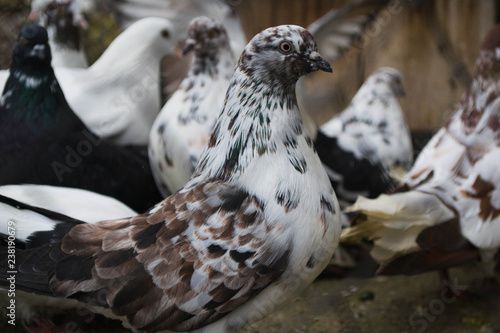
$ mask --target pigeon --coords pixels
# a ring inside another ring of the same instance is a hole
[[[180,190],[162,201],[146,213],[130,218],[103,221],[90,224],[0,196],[0,212],[1,232],[6,236],[8,221],[16,227],[16,293],[28,292],[85,304],[94,311],[123,321],[125,326],[136,331],[160,331],[235,332],[248,323],[259,319],[273,311],[280,304],[289,301],[310,284],[326,265],[336,246],[340,232],[339,207],[334,192],[302,122],[296,101],[295,85],[299,77],[316,70],[331,71],[331,67],[319,54],[312,35],[303,27],[288,25],[269,28],[256,35],[243,51],[227,91],[225,103],[192,179]],[[7,260],[3,259],[0,265],[0,284],[6,285]],[[0,252],[6,253],[9,246],[2,242]]]
[[[236,56],[241,54],[247,42],[240,19],[233,7],[227,1],[221,0],[185,0],[181,1],[169,0],[150,0],[146,3],[141,0],[107,0],[108,6],[115,15],[123,28],[127,28],[132,24],[139,20],[147,17],[156,16],[166,18],[172,22],[173,29],[173,36],[176,36],[177,41],[184,41],[187,37],[188,27],[192,19],[201,16],[206,16],[221,22],[226,28],[230,37],[230,41],[231,47]]]
[[[348,58],[350,54],[358,52],[360,46],[365,44],[366,30],[374,25],[378,27],[377,19],[380,15],[386,21],[387,8],[393,6],[397,8],[398,4],[393,4],[388,0],[352,0],[338,8],[333,8],[310,24],[307,28],[313,35],[323,56],[331,63],[339,61],[343,58]],[[345,91],[344,82],[339,78],[331,84],[318,85],[318,73],[314,73],[300,79],[297,86],[297,95],[303,118],[312,137],[316,140],[317,127],[311,115],[326,104],[331,108]]]
[[[137,211],[145,211],[162,199],[157,189],[150,169],[147,153],[137,149],[118,146],[103,140],[86,127],[69,106],[54,74],[51,64],[51,56],[47,32],[44,28],[36,24],[31,24],[22,28],[12,52],[11,74],[0,99],[0,185],[29,183],[81,188],[93,191],[116,198]]]
[[[179,88],[165,105],[153,124],[149,139],[149,158],[157,186],[164,197],[168,196],[181,188],[188,182],[192,175],[202,152],[211,134],[218,116],[223,105],[226,91],[235,68],[235,61],[228,40],[226,31],[220,22],[206,17],[197,17],[190,23],[188,35],[183,53],[195,52],[191,69]]]
[[[70,67],[87,68],[88,64],[81,41],[81,29],[89,27],[82,14],[78,0],[53,0],[51,1],[34,1],[32,4],[32,11],[29,17],[32,21],[38,19],[38,23],[47,29],[49,36],[49,42],[52,52],[52,67]]]
[[[345,230],[342,237],[343,242],[354,242],[361,238],[372,239],[374,244],[371,255],[380,265],[378,274],[415,274],[431,270],[442,270],[478,258],[486,280],[493,280],[494,268],[500,257],[500,190],[500,172],[498,168],[500,151],[500,25],[496,25],[488,34],[482,45],[475,67],[475,73],[470,87],[463,96],[446,125],[438,131],[421,152],[412,168],[393,193],[373,199],[359,198],[349,210],[360,214],[351,228]],[[448,278],[444,270],[441,278]]]
[[[163,17],[172,23],[172,35],[181,46],[187,38],[188,26],[192,19],[201,16],[210,17],[222,23],[230,37],[230,44],[236,58],[240,55],[248,41],[243,30],[241,22],[233,4],[224,0],[150,0],[146,1],[138,0],[107,0],[103,2],[103,10],[112,13],[122,28],[126,28],[135,22],[143,18],[153,16]],[[162,97],[162,106],[170,98],[177,89],[189,70],[191,62],[191,57],[185,57],[168,56],[163,59],[161,67]]]
[[[177,91],[166,104],[157,118],[150,133],[149,148],[150,161],[158,187],[163,196],[167,196],[179,189],[189,180],[197,163],[203,147],[206,143],[213,127],[219,108],[224,99],[224,94],[233,70],[231,50],[227,43],[228,36],[224,32],[219,39],[214,40],[222,42],[224,47],[219,47],[219,61],[201,71],[196,67],[192,68]],[[349,35],[342,30],[353,31],[358,35],[361,29],[359,25],[368,19],[364,16],[357,16],[346,21],[344,25],[337,24],[334,28],[330,27],[332,10],[330,14],[319,20],[312,25],[317,33],[321,36],[330,32],[332,36],[339,35],[338,29],[343,32],[337,47],[347,47],[348,42],[344,40]],[[204,43],[199,39],[207,38],[205,34],[197,33],[195,29],[202,29],[196,18],[190,25],[187,44],[191,45],[195,40],[199,40],[195,63],[209,56],[201,49],[213,48],[216,50],[216,45]],[[309,114],[302,112],[303,119],[310,134],[315,136],[316,128],[314,122]],[[211,24],[203,29],[207,31],[216,23]],[[225,30],[219,22],[217,30]],[[212,68],[216,65],[220,69],[216,71]],[[329,47],[336,43],[330,42]],[[329,50],[330,55],[334,52]],[[338,13],[335,18],[339,17]]]
[[[315,148],[326,169],[342,208],[354,203],[359,194],[371,198],[390,191],[397,185],[398,180],[393,178],[395,173],[399,168],[407,172],[413,164],[413,151],[410,131],[405,121],[403,112],[398,102],[398,98],[404,95],[402,83],[402,75],[395,69],[386,67],[378,70],[371,75],[360,88],[347,108],[342,112],[320,127],[315,142]]]
[[[87,69],[71,68],[56,68],[55,73],[69,104],[74,111],[82,120],[87,127],[101,137],[109,141],[123,146],[130,145],[147,147],[149,132],[153,123],[161,108],[160,101],[160,62],[162,57],[173,53],[175,49],[175,42],[171,34],[172,28],[171,24],[168,20],[152,17],[138,21],[117,37],[99,59]],[[4,70],[3,83],[8,76],[8,72]]]
[[[42,185],[24,184],[22,185],[6,185],[0,186],[0,195],[6,196],[33,206],[40,207],[66,215],[70,216],[73,218],[85,221],[89,223],[110,219],[115,219],[134,216],[138,213],[116,199],[97,193],[76,188]]]

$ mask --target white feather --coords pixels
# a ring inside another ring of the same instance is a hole
[[[137,22],[117,37],[99,59],[89,69],[67,68],[55,68],[55,74],[70,106],[88,127],[98,135],[118,144],[147,145],[149,132],[152,124],[160,109],[160,61],[162,57],[174,53],[175,43],[172,37],[162,37],[162,31],[166,30],[171,34],[173,30],[170,22],[165,19],[150,17]],[[2,90],[9,73],[4,71],[0,78],[0,88]]]

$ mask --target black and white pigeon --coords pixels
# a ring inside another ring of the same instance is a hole
[[[87,69],[59,67],[55,69],[56,76],[68,102],[71,107],[84,123],[88,127],[99,136],[119,145],[136,145],[146,147],[150,130],[153,123],[161,108],[160,99],[160,64],[162,57],[175,52],[175,39],[172,35],[172,25],[168,20],[155,17],[143,19],[132,25],[115,39],[97,61]],[[2,87],[8,76],[8,72],[4,71],[3,75],[0,74],[0,83]]]
[[[85,19],[84,19],[79,0],[58,0],[44,1],[36,0],[32,2],[32,9],[28,19],[39,21],[37,22],[47,29],[49,37],[49,43],[52,53],[52,67],[70,67],[87,68],[88,64],[84,50],[81,41],[81,30],[89,27]]]
[[[349,0],[341,7],[333,8],[310,24],[307,28],[313,35],[324,58],[332,64],[360,51],[366,42],[366,34],[371,35],[370,27],[380,27],[376,19],[381,16],[381,20],[386,20],[386,15],[391,13],[401,8],[401,4],[395,3],[388,0]],[[313,138],[316,138],[317,127],[311,116],[318,109],[334,106],[345,92],[344,83],[341,77],[334,81],[326,84],[318,84],[318,72],[300,79],[297,85],[297,96],[304,120]]]
[[[303,290],[324,269],[336,246],[340,232],[339,207],[334,192],[302,122],[296,101],[295,85],[299,77],[316,70],[332,71],[330,65],[319,55],[312,35],[304,28],[289,25],[269,28],[254,37],[242,53],[227,92],[227,98],[214,130],[193,177],[186,186],[145,213],[132,218],[86,224],[49,211],[35,208],[0,196],[0,219],[3,237],[7,236],[8,220],[16,226],[16,291],[61,298],[88,306],[92,310],[123,321],[124,325],[138,331],[158,331],[235,332],[249,322],[257,320],[273,311],[279,305],[290,300]],[[5,259],[0,265],[0,283],[5,285],[8,267]],[[2,243],[1,253],[6,253],[7,245]]]
[[[143,211],[151,207],[161,199],[154,182],[146,153],[135,149],[112,145],[96,135],[84,125],[68,105],[51,66],[51,55],[46,29],[36,24],[31,24],[22,28],[13,50],[9,77],[0,101],[0,185],[30,183],[82,188],[114,197],[138,211]]]
[[[398,184],[397,174],[409,170],[413,162],[413,151],[410,131],[405,121],[403,112],[398,101],[399,97],[403,96],[402,76],[396,69],[384,67],[376,71],[366,80],[345,110],[320,127],[315,142],[315,147],[326,169],[342,207],[352,204],[359,195],[372,198],[392,190]]]
[[[157,185],[164,198],[183,187],[191,177],[194,171],[203,150],[213,130],[217,118],[223,105],[226,91],[235,68],[234,56],[231,50],[226,31],[220,22],[206,17],[198,17],[191,22],[183,53],[194,52],[193,62],[190,71],[177,90],[165,105],[153,124],[149,139],[149,159]]]
[[[361,213],[353,226],[343,234],[344,241],[349,242],[364,238],[373,240],[374,246],[371,255],[380,265],[379,274],[414,274],[431,270],[444,269],[479,258],[487,280],[494,278],[494,268],[500,257],[500,170],[497,165],[500,158],[500,25],[496,25],[488,34],[482,46],[475,67],[475,74],[471,85],[458,104],[454,113],[444,127],[439,130],[421,152],[412,168],[399,185],[394,193],[370,200],[360,197],[350,210]]]

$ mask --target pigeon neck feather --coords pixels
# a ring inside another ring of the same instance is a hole
[[[271,85],[246,75],[242,69],[238,67],[231,81],[226,97],[226,101],[209,142],[202,155],[195,175],[202,174],[206,178],[213,178],[228,181],[236,178],[242,174],[249,165],[268,154],[286,154],[289,161],[297,171],[304,173],[306,168],[304,158],[297,148],[298,137],[303,136],[310,141],[302,123],[295,95],[295,84],[284,86]]]

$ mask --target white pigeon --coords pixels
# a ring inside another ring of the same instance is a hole
[[[174,30],[172,34],[180,45],[186,40],[187,36],[188,26],[192,19],[201,16],[209,17],[222,23],[228,34],[233,54],[237,57],[241,54],[247,42],[239,17],[233,5],[224,0],[150,0],[146,1],[140,0],[107,0],[106,3],[120,24],[124,29],[134,22],[145,17],[154,16],[164,17],[170,21]],[[162,95],[162,104],[165,104],[177,89],[189,70],[191,61],[189,55],[182,58],[172,56],[163,58],[161,69]]]
[[[16,244],[26,247],[16,249],[16,264],[23,267],[16,275],[16,294],[24,290],[66,299],[77,304],[85,304],[94,311],[122,320],[126,326],[135,330],[152,332],[165,330],[203,332],[235,332],[247,323],[260,319],[297,295],[324,269],[336,246],[340,231],[339,208],[334,192],[302,122],[296,101],[295,85],[299,77],[316,70],[332,71],[330,65],[319,55],[312,35],[299,26],[279,26],[267,29],[254,37],[244,50],[228,89],[226,101],[211,137],[193,177],[186,186],[145,213],[132,218],[86,224],[0,196],[0,220],[5,238],[9,221],[16,226]],[[0,283],[6,284],[7,260],[1,262]],[[2,251],[7,251],[7,244],[2,243]]]
[[[32,1],[32,10],[29,16],[30,20],[37,20],[39,24],[46,28],[49,36],[49,43],[52,53],[52,67],[70,67],[87,68],[88,64],[84,50],[81,41],[81,29],[87,28],[87,24],[83,16],[80,6],[80,1],[76,0],[66,0],[38,1]]]
[[[164,106],[153,124],[149,139],[149,155],[150,163],[157,186],[164,197],[180,189],[189,181],[201,154],[211,134],[217,118],[223,105],[226,91],[235,68],[235,63],[225,28],[218,21],[205,17],[198,17],[191,22],[183,54],[194,51],[192,67],[178,89]]]
[[[343,239],[348,242],[364,238],[373,239],[374,247],[371,254],[380,265],[379,274],[414,274],[429,270],[444,269],[474,259],[481,259],[486,279],[494,277],[494,268],[500,257],[500,171],[498,164],[500,157],[500,25],[497,25],[487,36],[475,66],[475,75],[471,85],[458,104],[455,112],[445,126],[439,130],[422,151],[410,171],[393,194],[381,196],[372,200],[361,198],[349,209],[361,213],[352,228],[346,230]]]
[[[147,146],[149,133],[154,120],[161,109],[160,100],[160,62],[163,56],[174,53],[175,47],[171,23],[166,19],[151,17],[139,21],[132,25],[115,39],[97,61],[87,69],[71,68],[55,68],[55,74],[70,106],[82,121],[95,133],[108,141],[121,145],[132,145]],[[8,71],[3,71],[0,77],[1,91],[4,86],[8,76]]]
[[[237,14],[228,2],[223,0],[185,0],[181,1],[175,0],[107,0],[122,27],[126,28],[138,20],[152,16],[156,16],[163,17],[171,21],[174,29],[173,34],[177,39],[177,41],[184,41],[187,37],[188,26],[192,19],[201,16],[206,16],[221,22],[227,30],[232,50],[236,56],[240,55],[244,48],[247,42],[241,23]]]
[[[121,202],[111,197],[85,190],[73,188],[42,185],[24,184],[22,185],[8,185],[0,186],[0,195],[2,195],[30,205],[54,211],[71,217],[77,219],[91,223],[108,219],[116,219],[138,215],[136,212]]]
[[[315,146],[333,185],[342,207],[352,204],[359,195],[372,198],[392,190],[399,181],[392,178],[396,170],[401,168],[405,171],[409,170],[413,162],[413,151],[410,131],[405,121],[403,112],[398,101],[399,97],[403,96],[402,76],[396,69],[384,67],[378,70],[369,77],[361,87],[345,110],[321,126],[315,141]]]

